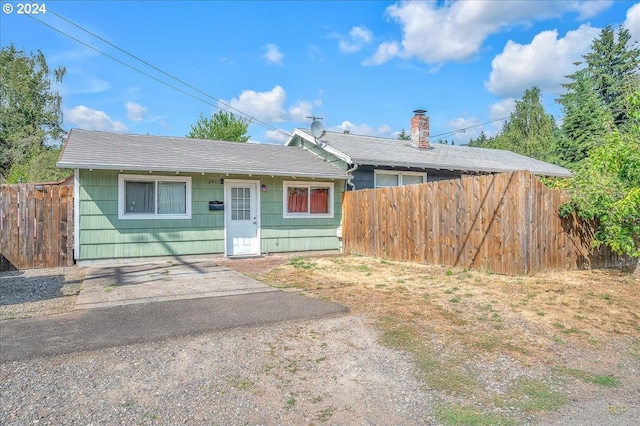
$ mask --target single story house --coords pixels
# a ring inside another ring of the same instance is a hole
[[[348,189],[360,189],[421,183],[425,182],[456,178],[466,175],[500,173],[521,170],[528,170],[537,175],[559,177],[571,177],[570,171],[565,168],[504,150],[440,144],[429,144],[429,119],[423,110],[417,110],[411,121],[411,140],[401,140],[332,132],[323,132],[317,139],[310,130],[296,129],[286,146],[302,146],[327,161],[340,167],[351,175]]]
[[[58,162],[57,167],[74,169],[74,256],[77,261],[102,259],[210,254],[223,254],[227,256],[249,256],[277,252],[339,249],[338,234],[341,221],[341,199],[348,177],[345,170],[321,159],[306,149],[292,147],[115,133],[74,129],[69,132]]]

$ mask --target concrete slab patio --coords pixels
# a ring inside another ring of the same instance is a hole
[[[188,262],[178,262],[169,261],[138,264],[127,264],[91,267],[87,270],[83,284],[75,305],[75,309],[86,309],[103,308],[133,304],[189,299],[238,295],[279,291],[220,264],[214,260],[199,260]]]

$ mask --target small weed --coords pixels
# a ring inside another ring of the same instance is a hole
[[[465,293],[464,296],[468,298],[469,298],[476,296],[472,293]]]
[[[123,403],[124,408],[129,409],[134,407],[135,403],[135,401],[130,399],[126,399],[128,400],[123,401],[122,405]]]
[[[458,303],[460,302],[460,298],[459,297],[455,297],[451,299],[450,298],[449,302],[454,303]]]
[[[619,387],[621,384],[620,380],[614,377],[609,375],[605,375],[595,374],[581,370],[572,368],[558,367],[554,369],[561,373],[578,379],[584,382],[589,383],[595,384],[602,387]]]
[[[465,406],[457,404],[450,404],[436,409],[436,419],[443,424],[449,426],[466,426],[470,425],[479,426],[508,426],[517,424],[514,421],[505,416],[489,413],[485,413],[475,408]]]
[[[637,360],[640,360],[640,348],[638,345],[634,345],[630,351],[629,352],[630,355]]]
[[[326,360],[328,358],[324,357],[319,357],[321,358],[318,358],[314,361],[317,363],[319,363]]]
[[[566,329],[562,330],[562,333],[566,334],[579,333],[579,329],[575,327],[573,327]]]
[[[315,404],[320,402],[324,399],[322,395],[315,397],[310,400],[311,403]]]
[[[561,344],[563,345],[567,343],[555,334],[551,339],[554,343]]]
[[[392,263],[391,261],[385,258],[381,258],[383,259],[380,259],[380,264],[385,265],[391,265]]]
[[[245,391],[252,387],[254,383],[249,380],[242,378],[238,376],[239,377],[235,377],[230,380],[230,385],[237,390]]]
[[[105,293],[109,293],[113,291],[113,290],[118,287],[117,286],[112,285],[104,287],[104,291]]]
[[[331,406],[321,410],[318,414],[316,418],[319,421],[323,423],[330,419],[333,415],[335,411],[335,407]]]
[[[449,289],[448,289],[443,292],[446,294],[453,294],[453,290]]]
[[[311,269],[316,267],[316,263],[312,261],[304,259],[306,258],[299,256],[293,258],[289,261],[289,265],[290,265],[297,269]]]
[[[369,265],[363,264],[357,267],[358,270],[362,272],[371,272],[372,270],[372,269]]]
[[[288,411],[295,407],[297,400],[296,402],[295,394],[291,393],[287,400],[284,408],[286,412],[287,411]]]
[[[454,275],[454,273],[451,269],[447,269],[445,273],[445,275],[450,276]]]
[[[165,276],[169,275],[170,271],[169,270],[165,270],[160,274]]]
[[[382,288],[386,287],[386,284],[382,283],[378,283],[380,284],[376,284],[375,287],[378,288]]]
[[[516,405],[522,412],[531,413],[545,411],[551,411],[557,409],[569,401],[568,397],[552,390],[547,383],[540,380],[532,379],[523,379],[513,388],[511,396],[515,401]]]

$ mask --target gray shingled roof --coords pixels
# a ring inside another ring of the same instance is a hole
[[[129,170],[212,173],[246,174],[334,179],[346,179],[346,172],[324,161],[302,148],[248,143],[240,143],[172,137],[124,134],[76,129],[72,129],[69,134],[57,165],[62,168]]]
[[[440,144],[432,144],[428,150],[422,150],[412,146],[409,141],[331,132],[327,132],[319,139],[329,150],[339,152],[351,164],[451,170],[470,172],[506,172],[520,170],[528,170],[537,175],[564,177],[571,177],[570,171],[562,167],[504,150]],[[295,131],[313,143],[314,139],[309,129],[298,129]]]

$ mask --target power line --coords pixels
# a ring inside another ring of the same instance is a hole
[[[511,116],[507,117],[505,117],[501,118],[470,126],[450,131],[438,134],[432,135],[430,136],[432,137],[445,136],[453,135],[459,133],[464,133],[466,130],[490,124],[501,121],[503,121],[507,120],[511,118]],[[550,105],[545,106],[549,108]]]
[[[218,109],[239,116],[266,128],[277,132],[289,137],[293,136],[292,135],[232,106],[184,81],[168,73],[148,62],[132,54],[64,17],[47,8],[47,12],[56,16],[92,36],[134,59],[167,76],[189,88],[219,103],[215,104],[203,99],[147,73],[84,42],[45,22],[40,20],[29,14],[27,15],[32,19],[97,52],[141,74],[177,91]],[[236,111],[236,114],[230,111],[222,108],[218,104],[221,104],[231,110]]]

